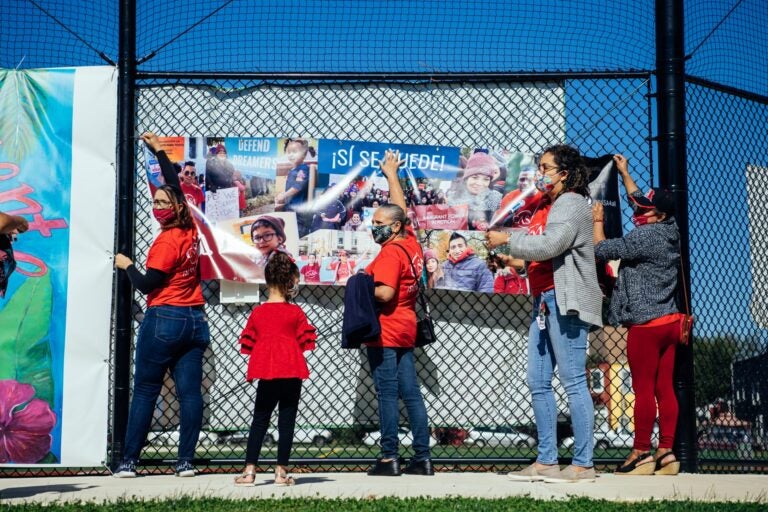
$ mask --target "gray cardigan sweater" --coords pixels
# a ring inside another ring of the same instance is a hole
[[[609,317],[610,322],[615,325],[622,324],[626,326],[642,324],[665,315],[678,312],[676,297],[679,263],[679,232],[673,217],[663,221],[638,227],[622,238],[604,240],[597,244],[595,251],[597,257],[603,260],[621,259],[617,281],[612,294]]]
[[[513,256],[529,261],[541,261],[552,260],[554,277],[556,302],[561,313],[570,314],[577,314],[582,321],[597,326],[602,326],[602,295],[598,285],[594,250],[592,213],[587,198],[572,192],[567,192],[557,198],[551,208],[544,231],[541,235],[530,235],[524,230],[512,230],[508,244],[510,252]]]

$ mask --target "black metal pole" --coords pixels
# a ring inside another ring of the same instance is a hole
[[[118,103],[117,194],[117,251],[132,257],[134,250],[134,216],[135,128],[136,26],[136,0],[120,0]],[[111,455],[113,466],[122,459],[129,407],[132,325],[132,304],[133,290],[125,272],[117,272],[116,277],[114,372],[114,393]]]
[[[681,263],[687,283],[684,288],[688,294],[690,289],[689,272],[689,246],[687,180],[687,146],[685,110],[684,0],[656,0],[656,64],[657,94],[658,145],[660,185],[675,193],[676,217],[681,239]],[[693,342],[686,346],[678,346],[675,368],[674,383],[679,406],[679,416],[675,441],[675,451],[685,472],[697,472],[697,445],[694,388],[693,355]],[[690,305],[690,294],[687,298]]]

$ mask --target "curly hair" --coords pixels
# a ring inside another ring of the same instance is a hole
[[[564,181],[564,191],[574,192],[586,197],[590,197],[589,186],[589,172],[578,149],[567,145],[555,145],[545,149],[542,154],[551,154],[557,167],[562,171],[568,171]]]
[[[275,251],[270,257],[265,269],[265,276],[267,287],[279,290],[282,295],[287,298],[290,290],[294,285],[295,280],[301,276],[298,268],[289,255],[283,252]]]
[[[187,204],[186,198],[180,189],[175,186],[166,184],[161,186],[157,189],[165,192],[169,199],[173,208],[177,213],[176,218],[170,222],[160,228],[164,230],[177,227],[183,229],[190,229],[194,228],[194,223],[191,212]]]

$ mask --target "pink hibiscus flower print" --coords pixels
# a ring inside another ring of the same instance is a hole
[[[41,460],[49,453],[52,442],[51,431],[56,423],[56,416],[47,403],[41,399],[33,398],[35,391],[32,385],[20,383],[14,380],[0,380],[0,463],[35,463]]]

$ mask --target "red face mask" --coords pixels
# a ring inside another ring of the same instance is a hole
[[[176,213],[173,208],[161,209],[153,208],[153,215],[162,227],[164,226],[176,218]]]

